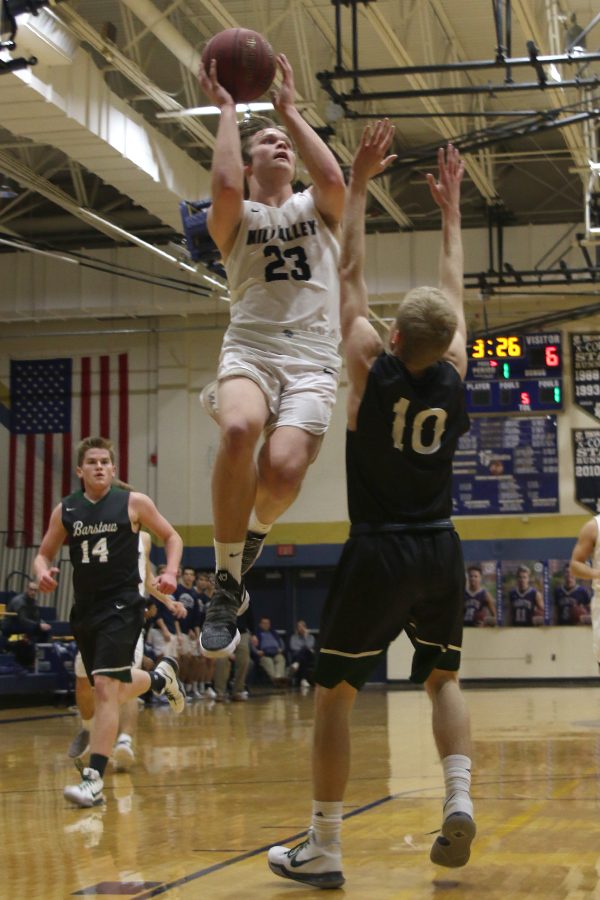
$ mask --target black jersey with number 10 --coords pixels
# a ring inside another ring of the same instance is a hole
[[[97,502],[90,501],[80,489],[62,500],[62,522],[70,538],[69,546],[71,562],[73,566],[73,583],[76,600],[83,595],[93,595],[139,588],[140,580],[139,553],[139,535],[132,530],[128,507],[130,492],[113,487]]]
[[[346,449],[347,487],[350,519],[352,523],[416,523],[448,518],[452,511],[452,461],[460,436],[469,429],[462,379],[452,364],[442,361],[429,368],[421,379],[412,377],[400,359],[387,353],[381,353],[371,368],[358,413],[356,431],[347,430]]]

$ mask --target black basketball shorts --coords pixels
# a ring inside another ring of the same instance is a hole
[[[315,678],[318,684],[330,688],[344,680],[359,690],[377,665],[391,642],[405,629],[415,649],[410,680],[422,684],[434,669],[459,670],[462,639],[465,576],[461,544],[457,532],[450,528],[445,530],[384,532],[362,534],[349,538],[344,547],[322,614],[320,633],[320,649]]]
[[[73,631],[90,683],[94,685],[94,676],[100,674],[126,682],[132,682],[131,672],[136,644],[144,621],[144,599],[136,589],[103,596],[76,597],[70,618]]]

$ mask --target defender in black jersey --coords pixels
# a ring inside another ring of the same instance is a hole
[[[322,614],[319,658],[316,670],[316,715],[313,754],[313,818],[308,840],[295,848],[271,847],[268,864],[276,874],[321,887],[336,887],[343,883],[340,841],[342,801],[349,773],[350,738],[349,717],[356,694],[395,638],[405,629],[415,648],[410,680],[425,684],[433,706],[433,732],[443,765],[447,792],[441,833],[431,848],[431,860],[444,866],[459,867],[468,861],[475,831],[470,794],[470,730],[468,713],[458,685],[463,618],[464,570],[460,541],[450,521],[452,461],[460,435],[469,429],[462,382],[466,371],[466,329],[462,301],[463,259],[459,207],[463,164],[456,149],[439,150],[439,183],[429,174],[430,192],[443,213],[439,288],[419,288],[409,292],[400,306],[388,351],[370,322],[364,272],[365,245],[363,228],[368,178],[383,171],[393,157],[386,156],[394,131],[388,121],[366,128],[352,167],[344,221],[341,274],[341,320],[349,383],[346,453],[347,486],[351,528]]]
[[[132,667],[135,646],[143,624],[144,599],[141,590],[145,577],[140,561],[138,533],[142,524],[164,541],[168,566],[154,585],[164,594],[171,594],[176,585],[176,574],[183,546],[179,536],[146,495],[114,487],[115,469],[112,443],[104,438],[87,438],[78,445],[76,474],[82,480],[82,489],[63,499],[54,509],[33,568],[41,591],[50,592],[57,587],[57,569],[51,563],[68,535],[73,574],[74,602],[71,613],[71,623],[88,677],[95,688],[95,719],[90,742],[90,762],[80,785],[65,788],[66,798],[81,806],[92,806],[102,802],[103,775],[117,734],[119,705],[152,689],[166,694],[176,711],[183,710],[184,700],[177,678],[177,663],[164,659],[151,674]]]

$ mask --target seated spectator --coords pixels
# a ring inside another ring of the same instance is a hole
[[[254,627],[252,610],[251,605],[237,620],[237,624],[240,635],[240,641],[231,657],[221,657],[214,660],[215,664],[214,687],[217,695],[216,699],[219,703],[226,699],[228,683],[233,662],[233,678],[231,688],[231,700],[238,702],[247,700],[246,679],[251,662],[250,657],[250,649],[251,633]]]
[[[295,633],[290,636],[289,645],[291,657],[291,663],[290,667],[292,678],[298,678],[301,688],[308,688],[311,682],[315,661],[315,638],[309,631],[304,620],[297,620]]]
[[[204,570],[202,570],[196,573],[195,588],[199,594],[205,610],[209,606],[215,591],[214,577],[214,573]]]
[[[37,592],[37,583],[30,581],[25,591],[14,596],[8,606],[8,611],[16,614],[12,629],[13,633],[23,633],[35,641],[47,640],[52,627],[42,619],[40,609],[36,602]]]
[[[289,684],[289,679],[285,676],[286,662],[284,642],[275,630],[271,626],[271,620],[267,617],[260,618],[258,631],[251,641],[253,655],[257,657],[260,666],[265,672],[272,683],[277,686],[283,686]]]
[[[7,612],[14,614],[6,616],[2,627],[6,629],[5,633],[22,635],[21,640],[16,643],[14,650],[17,661],[22,665],[32,669],[35,661],[35,644],[50,640],[51,625],[42,620],[40,609],[36,602],[37,590],[37,583],[30,581],[25,591],[14,596],[9,603]]]
[[[177,651],[171,635],[166,628],[161,628],[156,620],[151,626],[146,635],[145,642],[145,649],[146,655],[157,663],[161,661],[166,656],[171,656]]]

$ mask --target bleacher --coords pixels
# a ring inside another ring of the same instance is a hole
[[[36,644],[36,653],[33,671],[21,665],[17,659],[14,651],[23,637],[14,627],[12,621],[14,614],[7,611],[8,604],[18,591],[13,589],[0,591],[0,706],[10,705],[12,698],[39,697],[40,702],[59,699],[69,695],[74,689],[74,661],[76,650],[70,622],[57,620],[55,606],[40,606],[42,619],[52,625],[51,636],[47,642]],[[14,572],[10,574],[22,576],[26,580],[26,573]]]
[[[30,671],[18,663],[14,654],[6,650],[0,653],[0,705],[4,705],[6,701],[15,696],[23,697],[24,695],[39,696],[41,700],[58,699],[70,695],[74,689],[74,668],[75,646],[73,642],[67,643],[55,641],[51,643],[37,644],[34,670]]]

